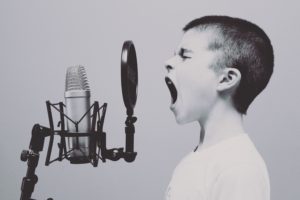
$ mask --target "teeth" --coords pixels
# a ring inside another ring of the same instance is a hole
[[[171,80],[170,78],[166,77],[165,80],[169,90],[171,94],[172,99],[172,103],[173,105],[176,101],[177,99],[177,91],[175,86]]]

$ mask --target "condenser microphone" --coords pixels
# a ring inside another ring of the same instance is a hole
[[[71,133],[86,133],[90,132],[91,126],[90,121],[91,115],[89,111],[90,107],[90,90],[85,69],[83,66],[72,66],[67,69],[66,78],[65,91],[65,95],[66,115],[68,116],[67,125],[67,131]],[[69,159],[71,163],[85,163],[89,162],[89,137],[70,137],[69,140],[69,146],[72,151]]]
[[[107,102],[100,106],[97,100],[91,106],[90,99],[90,90],[85,69],[83,66],[72,66],[67,69],[65,87],[65,105],[63,102],[53,103],[46,101],[47,110],[49,122],[49,128],[35,123],[32,129],[29,150],[24,150],[21,155],[21,161],[27,161],[28,166],[26,174],[22,181],[21,192],[21,200],[32,200],[31,196],[38,178],[35,172],[39,159],[39,152],[43,151],[45,138],[49,137],[49,143],[47,152],[45,165],[47,166],[56,161],[69,160],[71,164],[90,163],[96,168],[100,159],[103,163],[108,159],[112,161],[116,161],[122,158],[127,162],[133,162],[138,154],[134,149],[134,144],[135,124],[137,118],[134,114],[134,109],[137,99],[138,71],[135,47],[132,41],[125,41],[123,45],[121,56],[121,73],[122,93],[127,116],[125,123],[125,131],[126,137],[125,148],[115,148],[107,149],[107,136],[103,129],[107,106]],[[60,136],[60,141],[58,145],[59,150],[57,158],[51,160],[51,154],[54,140],[54,136]],[[59,128],[57,131],[54,125],[53,111],[58,111],[59,116],[57,125]]]

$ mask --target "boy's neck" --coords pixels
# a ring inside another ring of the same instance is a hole
[[[219,105],[214,108],[208,117],[203,123],[199,121],[201,128],[200,139],[200,143],[197,149],[203,149],[235,136],[246,133],[245,132],[243,126],[243,122],[242,114],[241,114],[231,107]]]

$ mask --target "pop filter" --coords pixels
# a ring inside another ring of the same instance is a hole
[[[127,110],[127,115],[132,116],[133,114],[137,98],[138,74],[137,63],[136,53],[134,45],[132,41],[125,41],[123,45],[121,56],[121,79],[122,89],[123,99],[125,106]]]

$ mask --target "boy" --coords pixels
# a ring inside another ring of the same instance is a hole
[[[182,124],[194,121],[198,121],[201,127],[200,143],[196,149],[182,160],[176,168],[168,188],[166,196],[166,200],[270,200],[269,176],[264,161],[245,132],[242,123],[242,118],[252,101],[266,86],[272,74],[274,58],[272,45],[264,31],[254,24],[241,19],[224,16],[206,16],[192,21],[185,26],[182,40],[174,56],[166,62],[167,75],[166,82],[171,94],[172,100],[170,108],[173,112],[178,123]]]

